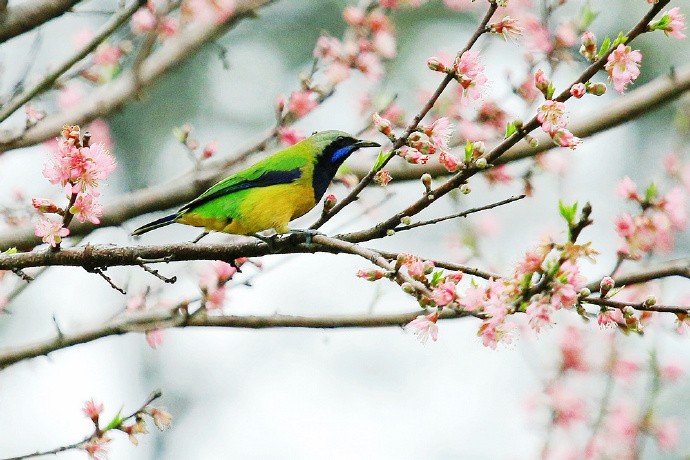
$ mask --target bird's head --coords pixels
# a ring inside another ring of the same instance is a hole
[[[380,147],[379,143],[357,139],[349,134],[341,131],[323,131],[314,134],[307,139],[316,151],[316,156],[319,163],[327,163],[333,167],[339,167],[352,153],[360,148],[367,147]]]

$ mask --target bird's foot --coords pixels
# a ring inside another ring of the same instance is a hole
[[[312,244],[312,240],[314,236],[320,235],[325,236],[325,234],[314,229],[290,229],[287,233],[291,234],[295,234],[306,235],[305,243],[308,247]]]
[[[265,236],[258,233],[253,233],[255,234],[250,235],[258,239],[268,245],[269,249],[271,252],[275,252],[276,248],[276,242],[278,241],[279,235],[280,234],[274,234],[270,236]]]

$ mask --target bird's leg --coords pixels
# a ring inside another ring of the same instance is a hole
[[[309,247],[312,242],[312,238],[317,235],[325,236],[325,234],[314,229],[290,229],[287,233],[293,234],[297,234],[306,235],[305,244]]]
[[[267,237],[258,233],[253,233],[255,234],[250,235],[260,240],[269,246],[269,250],[274,253],[276,248],[275,244],[279,235],[277,234],[272,235]]]
[[[194,244],[198,242],[203,238],[209,234],[211,232],[207,231],[204,231],[191,242]]]

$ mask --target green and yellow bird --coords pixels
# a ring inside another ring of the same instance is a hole
[[[288,233],[288,223],[310,211],[321,199],[340,166],[353,152],[362,147],[380,147],[378,143],[360,140],[342,131],[322,131],[292,146],[279,151],[249,167],[215,184],[195,199],[182,207],[175,213],[152,222],[133,231],[131,235],[138,235],[176,222],[204,228],[208,231],[215,231],[241,235],[250,235],[272,228],[278,233]]]

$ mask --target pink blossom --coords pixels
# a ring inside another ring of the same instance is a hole
[[[398,151],[398,155],[403,158],[409,163],[414,164],[426,164],[428,160],[428,156],[424,155],[418,150],[414,148],[407,146],[402,146]]]
[[[597,52],[597,48],[596,39],[595,35],[591,31],[587,31],[582,34],[581,43],[580,54],[589,60],[594,60],[596,56]]]
[[[464,310],[469,311],[481,311],[483,307],[486,300],[486,292],[485,288],[475,285],[470,286],[462,297],[458,299],[458,303],[462,306]]]
[[[214,288],[209,289],[205,295],[205,306],[207,310],[218,310],[222,308],[224,304],[226,295],[226,288],[223,284],[220,287]]]
[[[527,274],[530,274],[540,269],[542,264],[544,260],[544,255],[540,254],[536,251],[528,251],[522,260],[518,262],[516,276],[520,278]]]
[[[432,299],[436,304],[438,306],[443,306],[447,305],[453,301],[456,295],[456,287],[455,283],[451,282],[444,282],[435,287],[432,292]]]
[[[679,380],[683,376],[684,372],[683,368],[679,362],[670,362],[660,366],[659,370],[661,377],[665,380],[672,382]]]
[[[681,32],[687,28],[685,21],[685,15],[681,14],[679,7],[674,7],[667,12],[662,16],[661,20],[654,24],[650,25],[652,29],[657,28],[663,30],[666,35],[674,38],[681,39],[686,38],[686,35]]]
[[[627,359],[618,359],[615,363],[613,370],[613,374],[618,378],[626,381],[631,382],[633,378],[639,370],[640,368],[639,364],[635,361]]]
[[[554,422],[557,426],[564,427],[568,427],[574,423],[580,421],[586,420],[586,405],[584,400],[576,393],[570,391],[561,385],[554,386],[547,388],[547,393],[551,399],[551,403],[554,413],[555,418]]]
[[[57,213],[59,208],[56,204],[51,201],[46,199],[32,198],[32,206],[40,212],[43,213]]]
[[[530,52],[530,53],[549,54],[553,49],[549,31],[536,16],[530,14],[522,17],[522,24],[524,28],[525,43]]]
[[[615,308],[611,309],[608,308],[598,314],[598,323],[600,327],[605,328],[613,328],[620,324],[625,324],[625,320],[620,310]]]
[[[85,402],[84,406],[82,410],[85,416],[91,419],[95,423],[97,423],[100,415],[104,409],[103,404],[97,403],[92,399]]]
[[[444,152],[446,151],[441,151],[438,159],[440,164],[444,166],[449,172],[453,172],[457,170],[460,163],[459,159],[452,154]]]
[[[479,60],[479,52],[468,50],[461,55],[455,62],[453,68],[456,80],[460,83],[463,95],[472,99],[478,99],[481,94],[481,87],[487,82],[487,78],[483,73],[484,67]]]
[[[586,93],[586,86],[582,83],[575,83],[570,89],[570,93],[573,97],[578,98],[578,99],[583,97]]]
[[[278,137],[281,143],[288,146],[293,145],[305,139],[306,137],[302,132],[295,128],[289,127],[281,127],[278,131]]]
[[[614,224],[617,232],[621,237],[625,238],[629,237],[633,235],[635,231],[635,226],[633,218],[629,213],[625,213],[619,216],[614,220]]]
[[[547,100],[541,106],[537,114],[537,120],[541,123],[543,131],[552,135],[560,128],[565,128],[567,124],[567,117],[565,113],[565,105],[564,103],[551,100]]]
[[[383,117],[378,113],[374,113],[372,117],[372,121],[376,129],[384,135],[389,136],[393,134],[392,128],[392,124],[387,118]]]
[[[42,238],[42,242],[50,244],[52,247],[56,247],[64,237],[68,236],[70,232],[68,228],[64,228],[61,220],[50,219],[46,217],[38,222],[35,227],[35,235]]]
[[[339,83],[345,80],[349,77],[351,69],[349,65],[337,60],[330,63],[324,72],[326,77],[330,83],[334,85]]]
[[[668,419],[657,424],[654,428],[654,435],[661,450],[667,452],[676,448],[679,438],[679,424],[677,419]]]
[[[569,369],[584,372],[588,370],[589,366],[585,360],[583,351],[584,349],[584,341],[581,332],[573,326],[568,326],[560,341],[560,346],[562,357],[562,365],[563,369]]]
[[[661,207],[665,212],[675,230],[684,230],[688,222],[688,207],[685,199],[685,195],[681,188],[677,187],[666,194],[660,204]]]
[[[178,32],[180,27],[178,18],[174,17],[167,16],[162,19],[160,26],[160,33],[163,38],[167,38],[176,35]]]
[[[108,455],[107,445],[111,440],[104,434],[96,438],[97,437],[93,437],[80,447],[89,455],[90,460],[107,460],[107,453]]]
[[[489,184],[495,184],[499,183],[504,184],[510,184],[513,179],[513,175],[508,171],[508,167],[505,163],[501,165],[495,166],[485,172],[484,175]]]
[[[109,66],[117,66],[122,55],[122,51],[119,47],[111,45],[108,43],[102,43],[96,50],[93,55],[93,60],[94,64],[98,65]]]
[[[372,43],[375,51],[382,57],[386,59],[392,59],[396,57],[396,41],[395,37],[391,32],[387,31],[380,31],[374,35]]]
[[[637,188],[634,182],[626,175],[618,184],[616,188],[616,194],[621,197],[626,199],[639,201],[641,199],[637,192]]]
[[[353,5],[348,5],[343,12],[343,18],[347,24],[353,26],[357,26],[363,24],[365,20],[365,14],[364,10]]]
[[[343,52],[341,41],[334,37],[326,35],[321,35],[317,41],[313,52],[314,58],[325,59],[335,59],[340,57]]]
[[[405,331],[415,334],[421,343],[426,343],[430,336],[433,341],[437,341],[438,337],[438,330],[437,321],[439,316],[437,312],[434,312],[427,315],[420,315],[405,326]]]
[[[288,104],[288,110],[299,118],[303,117],[313,110],[318,104],[316,97],[316,93],[310,90],[304,90],[300,91],[296,91],[291,94]]]
[[[132,17],[131,24],[131,28],[134,34],[141,34],[149,32],[155,29],[157,23],[157,19],[154,13],[147,7],[141,7]]]
[[[639,65],[642,59],[642,54],[637,50],[633,51],[630,46],[619,44],[617,48],[608,56],[605,68],[609,75],[610,80],[612,81],[616,90],[622,94],[625,90],[627,85],[639,77]]]
[[[554,323],[551,318],[551,305],[542,301],[536,301],[538,302],[533,302],[528,305],[525,311],[529,321],[529,325],[537,332],[540,332],[541,328],[546,326],[550,326]]]
[[[551,134],[553,139],[556,144],[562,147],[567,147],[574,150],[583,140],[575,136],[567,129],[562,128]]]
[[[361,71],[366,77],[372,80],[380,80],[384,73],[383,64],[382,66],[381,59],[375,53],[369,52],[365,52],[358,55],[355,62],[355,67]]]
[[[511,16],[506,16],[500,21],[489,25],[490,32],[502,35],[505,41],[508,38],[516,38],[522,35],[524,29],[518,25],[518,20],[510,17]]]
[[[389,171],[385,169],[381,169],[383,170],[378,171],[374,177],[374,181],[378,184],[384,187],[388,185],[392,178]]]
[[[100,220],[99,218],[103,212],[103,208],[91,194],[80,194],[77,198],[72,208],[68,211],[74,215],[81,222],[86,222],[87,220],[94,224],[99,224]]]
[[[435,146],[438,151],[447,151],[449,146],[449,140],[453,130],[453,127],[447,117],[441,117],[434,121],[430,127],[426,128],[425,132],[429,137],[430,143]]]
[[[163,334],[163,329],[157,328],[145,332],[145,337],[148,344],[152,349],[157,349],[163,342],[164,337]]]

